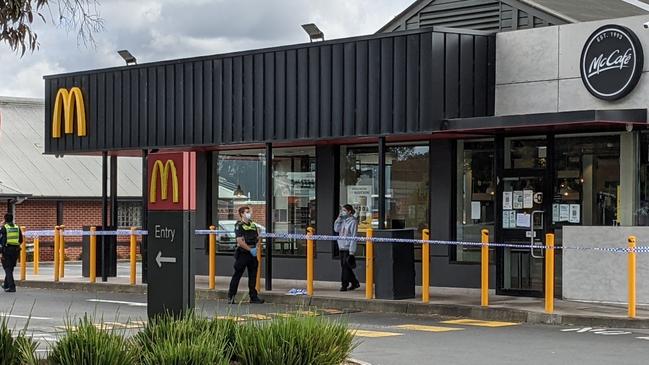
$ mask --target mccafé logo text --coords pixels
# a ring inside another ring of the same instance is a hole
[[[636,35],[628,28],[617,25],[607,25],[598,29],[590,35],[582,51],[580,66],[581,77],[585,87],[595,97],[605,100],[617,100],[627,95],[637,84],[642,73],[643,62],[643,52],[642,47]]]
[[[175,164],[172,160],[167,160],[165,164],[160,160],[156,160],[152,170],[150,184],[150,190],[149,203],[155,203],[157,199],[157,188],[159,184],[161,188],[161,200],[168,200],[168,185],[169,179],[171,179],[172,187],[172,203],[179,203],[179,188],[177,172]],[[160,184],[157,183],[160,178]]]
[[[74,134],[74,118],[76,115],[77,125],[77,135],[80,137],[86,136],[86,119],[85,106],[82,92],[80,88],[76,87],[72,87],[69,91],[65,88],[58,89],[53,107],[52,130],[52,138],[61,138],[61,115],[64,114],[64,126],[65,134]]]
[[[596,58],[592,61],[589,67],[587,77],[591,78],[593,75],[597,75],[601,73],[606,71],[618,69],[620,70],[626,67],[628,67],[632,60],[632,49],[627,49],[623,55],[620,50],[616,50],[611,53],[607,56],[601,54]]]

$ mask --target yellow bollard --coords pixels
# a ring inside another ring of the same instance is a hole
[[[216,244],[216,232],[215,234],[216,227],[213,225],[208,228],[212,231],[209,235],[208,260],[208,273],[209,289],[215,289],[215,266]]]
[[[374,266],[373,253],[373,242],[371,239],[373,236],[373,232],[372,228],[368,228],[366,232],[366,294],[366,299],[373,299],[374,295],[374,288],[373,277],[374,277],[373,270]]]
[[[261,282],[262,260],[263,246],[260,242],[257,245],[257,252],[256,259],[257,257],[258,267],[256,277],[256,291],[259,292],[261,291]]]
[[[430,286],[430,246],[428,242],[423,242],[422,245],[422,302],[425,303],[429,303],[430,298],[430,294],[429,290]],[[430,233],[429,229],[424,229],[422,232],[422,240],[427,241],[429,240]]]
[[[22,237],[21,245],[20,258],[20,278],[21,282],[26,280],[27,257],[26,239],[25,236],[26,227],[22,226],[21,225]]]
[[[34,275],[38,275],[39,274],[40,254],[40,241],[39,237],[35,237],[34,240],[34,244],[33,265],[33,271]]]
[[[636,316],[636,254],[635,250],[636,246],[636,236],[628,236],[628,246],[629,250],[628,255],[628,317],[634,319]]]
[[[65,226],[61,224],[60,228],[59,245],[59,276],[60,278],[64,278],[65,263]]]
[[[546,234],[546,238],[545,271],[545,313],[552,314],[554,310],[554,300],[555,268],[554,270],[555,264],[555,247],[554,249],[555,241],[555,236],[551,233]]]
[[[90,274],[89,272],[90,283],[96,283],[96,259],[97,237],[95,234],[97,228],[93,226],[89,228],[91,233],[90,238],[89,259],[90,261],[89,268]]]
[[[131,227],[130,238],[130,285],[136,285],[136,277],[137,269],[136,262],[137,256],[136,258],[137,252],[137,237],[135,233],[137,227]]]
[[[60,226],[56,226],[54,232],[54,245],[53,252],[54,260],[53,265],[54,281],[57,282],[59,281],[59,272],[58,268],[59,264],[58,265],[59,259],[59,249],[61,232],[60,231]]]
[[[481,307],[488,307],[489,297],[489,244],[489,231],[486,229],[482,229],[481,234],[481,240],[482,244],[481,251]]]
[[[312,297],[314,289],[313,287],[314,271],[314,244],[313,240],[309,237],[307,240],[307,294]],[[312,236],[314,233],[314,229],[311,227],[307,227],[307,236]]]

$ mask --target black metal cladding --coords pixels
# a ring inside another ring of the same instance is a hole
[[[440,130],[442,120],[463,117],[493,116],[495,40],[493,34],[433,28],[377,35],[228,54],[45,77],[46,113],[46,153],[53,154],[93,152],[105,150],[127,150],[285,141],[329,139],[344,137],[424,133]],[[65,135],[59,139],[50,138],[53,103],[58,88],[81,87],[86,105],[87,136]]]

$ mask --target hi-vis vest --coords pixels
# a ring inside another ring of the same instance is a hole
[[[4,227],[6,231],[6,244],[9,245],[13,245],[17,246],[20,245],[19,238],[19,236],[20,228],[16,225],[5,224]]]

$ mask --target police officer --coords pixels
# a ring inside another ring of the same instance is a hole
[[[234,255],[235,260],[234,267],[234,274],[230,283],[228,295],[228,303],[234,304],[239,282],[246,268],[248,271],[248,285],[249,289],[250,303],[260,304],[265,303],[263,299],[259,298],[256,289],[256,279],[258,266],[257,255],[257,250],[260,245],[259,234],[259,230],[256,224],[252,220],[252,214],[249,207],[239,207],[240,220],[235,225],[235,234],[237,245]]]
[[[14,219],[12,214],[6,214],[4,217],[5,223],[0,230],[0,260],[5,273],[5,279],[3,283],[3,287],[4,291],[9,293],[16,292],[16,288],[13,276],[13,271],[16,265],[20,252],[20,244],[23,239],[21,230],[13,221]]]

